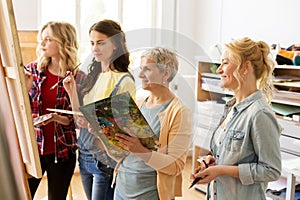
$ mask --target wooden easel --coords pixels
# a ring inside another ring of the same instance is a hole
[[[7,129],[7,134],[9,131],[8,143],[12,144],[14,148],[11,156],[13,160],[17,160],[18,162],[13,164],[17,171],[23,170],[20,177],[16,177],[20,182],[19,186],[21,194],[24,190],[26,194],[21,196],[26,196],[26,199],[31,199],[30,193],[28,189],[27,174],[41,179],[42,175],[37,145],[32,122],[31,111],[25,80],[23,65],[16,26],[13,7],[11,0],[1,0],[0,7],[0,57],[1,55],[0,64],[0,87],[1,95],[4,100],[1,100],[1,110],[5,112],[5,120],[10,125],[5,124]]]

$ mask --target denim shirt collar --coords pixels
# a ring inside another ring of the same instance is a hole
[[[239,103],[235,105],[236,101],[236,98],[234,97],[228,101],[227,102],[225,105],[223,113],[221,119],[219,120],[218,127],[221,125],[232,108],[233,110],[234,108],[232,116],[233,114],[233,116],[241,112],[256,101],[261,98],[262,98],[262,92],[259,90],[256,91]],[[213,138],[217,129],[217,127],[216,130],[215,129],[212,136]],[[212,143],[213,142],[211,139],[210,146],[213,146]],[[214,152],[212,148],[211,150],[213,152]]]
[[[237,104],[233,107],[235,113],[237,111],[239,112],[243,110],[254,102],[258,99],[262,98],[262,92],[259,90],[257,90],[257,91],[253,93],[246,98],[244,100]],[[225,109],[226,111],[230,110],[230,109],[236,102],[236,98],[234,97],[228,101],[225,105]]]

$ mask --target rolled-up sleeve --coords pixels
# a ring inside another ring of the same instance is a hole
[[[265,110],[261,110],[253,116],[253,122],[252,126],[253,130],[251,136],[253,143],[254,150],[258,158],[257,162],[241,164],[239,164],[239,176],[241,181],[243,185],[247,185],[252,184],[256,182],[268,182],[277,180],[281,174],[281,163],[280,144],[279,140],[281,129],[278,124],[273,114]]]

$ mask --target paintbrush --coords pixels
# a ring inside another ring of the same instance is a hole
[[[67,72],[66,75],[55,84],[49,89],[52,90],[56,87],[58,86],[58,84],[62,82],[66,77],[70,75],[70,73],[74,71],[79,67],[81,63],[80,63],[72,70]]]
[[[189,189],[193,187],[196,183],[202,179],[204,178],[201,177],[197,177],[197,179],[196,177],[190,186]],[[202,161],[205,165],[206,168],[210,167],[209,166],[203,159]]]
[[[28,72],[32,72],[24,66],[22,67]]]
[[[197,179],[196,177],[190,186],[189,189],[193,187],[196,183],[202,179],[202,177],[197,177]]]

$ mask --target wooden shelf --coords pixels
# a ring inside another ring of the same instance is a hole
[[[38,44],[37,41],[37,37],[38,31],[28,31],[30,30],[20,31],[19,29],[18,33],[19,41],[20,41],[20,45],[22,56],[23,64],[26,65],[30,62],[34,61],[37,58],[36,53],[36,49]]]
[[[207,77],[220,80],[220,75],[218,74],[203,72],[205,73],[200,74],[203,76],[201,77]]]
[[[300,67],[300,66],[288,65],[277,65],[276,64],[275,69],[286,69],[284,70],[291,69],[293,70],[298,69],[299,71]]]

